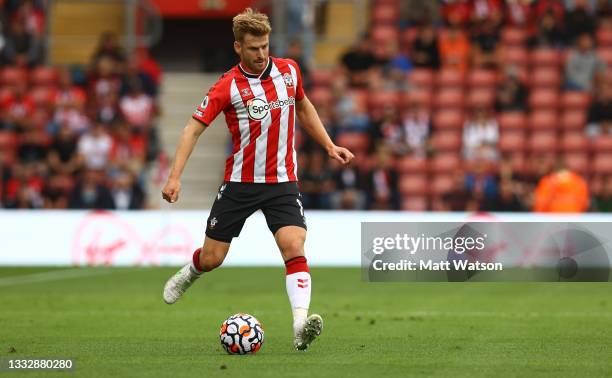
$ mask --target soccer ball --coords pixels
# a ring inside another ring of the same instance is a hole
[[[231,316],[222,323],[220,331],[220,340],[223,347],[229,354],[243,354],[256,353],[262,346],[264,339],[264,331],[260,322],[254,316],[244,313],[239,313]]]

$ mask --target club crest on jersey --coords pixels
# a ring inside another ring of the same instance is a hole
[[[206,108],[208,105],[209,101],[208,96],[206,96],[201,103],[200,106],[202,109],[206,109]]]
[[[213,229],[214,229],[216,225],[218,222],[217,218],[215,217],[214,217],[210,220],[209,225],[210,223],[210,228]]]
[[[241,88],[241,93],[243,97],[247,97],[252,96],[252,92],[251,92],[250,88],[243,88],[242,90]]]
[[[292,76],[288,73],[284,73],[283,75],[283,79],[287,87],[293,87],[293,80]]]

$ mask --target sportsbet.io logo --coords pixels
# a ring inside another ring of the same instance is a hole
[[[261,120],[265,118],[268,114],[270,110],[292,105],[296,104],[295,103],[295,98],[292,96],[287,99],[283,100],[276,100],[270,103],[260,98],[254,98],[247,101],[247,110],[249,118],[256,120]]]

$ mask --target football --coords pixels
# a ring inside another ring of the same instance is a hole
[[[220,331],[220,341],[224,349],[230,354],[252,354],[257,352],[262,346],[264,339],[264,331],[260,322],[254,316],[244,313],[239,313],[231,316],[222,323]]]

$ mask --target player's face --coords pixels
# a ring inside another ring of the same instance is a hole
[[[247,67],[245,68],[254,73],[259,73],[263,71],[267,64],[269,56],[269,35],[261,36],[255,36],[250,34],[246,34],[242,42],[235,41],[234,45],[235,51],[240,57],[242,65]]]

